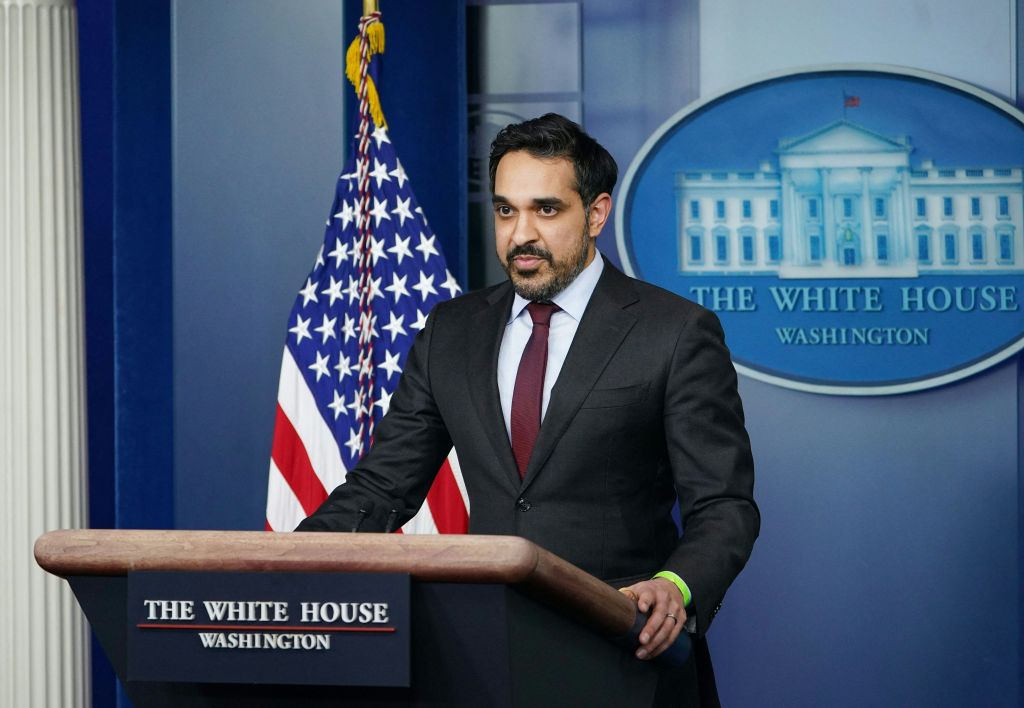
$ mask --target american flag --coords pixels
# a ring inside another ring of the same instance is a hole
[[[377,125],[369,118],[364,94],[361,99],[361,123],[344,170],[340,175],[320,251],[291,311],[282,363],[269,477],[266,528],[273,531],[289,531],[323,502],[370,446],[375,424],[386,413],[413,340],[435,303],[456,296],[461,290],[446,264],[436,236],[418,204],[385,126]],[[465,533],[468,526],[468,500],[454,448],[436,478],[422,509],[402,530],[419,533]]]

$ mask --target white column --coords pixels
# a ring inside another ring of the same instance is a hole
[[[873,222],[874,214],[871,198],[869,179],[872,167],[860,167],[862,194],[862,226],[861,230],[862,254],[863,263],[872,266],[877,265],[876,245],[874,238]],[[888,235],[890,242],[889,251],[891,259],[892,249],[892,233]],[[895,210],[895,203],[890,205],[890,211]]]
[[[841,255],[838,251],[835,232],[835,221],[832,194],[830,184],[830,168],[821,168],[819,172],[822,186],[821,194],[822,198],[822,208],[819,213],[822,217],[823,228],[822,259],[826,262],[830,259],[835,263],[841,263]]]
[[[789,172],[783,169],[780,174],[780,183],[782,187],[781,205],[782,213],[782,232],[783,264],[805,265],[807,261],[805,237],[800,228],[801,219],[799,210],[800,206]]]
[[[65,582],[40,570],[33,561],[33,541],[46,530],[82,526],[85,521],[85,435],[82,252],[76,14],[73,0],[0,0],[0,405],[0,627],[0,706],[84,706],[89,700],[88,655],[84,620]]]
[[[912,199],[911,195],[909,167],[902,167],[900,171],[900,183],[902,190],[900,201],[900,225],[899,240],[902,258],[907,262],[917,265],[916,240],[914,233],[912,214]]]
[[[890,193],[890,200],[891,204],[889,216],[890,224],[890,258],[894,264],[901,264],[906,260],[905,255],[904,234],[906,230],[904,222],[904,208],[906,199],[901,176],[898,170],[896,180]]]

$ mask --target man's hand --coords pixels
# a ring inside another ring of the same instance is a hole
[[[663,577],[640,582],[619,590],[635,601],[640,612],[649,614],[648,619],[639,636],[640,646],[636,652],[636,658],[645,660],[653,659],[667,649],[676,640],[686,621],[687,617],[683,604],[683,598],[678,586]]]

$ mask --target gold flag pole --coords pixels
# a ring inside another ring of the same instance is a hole
[[[363,0],[363,12],[362,14],[364,17],[379,11],[379,0]]]

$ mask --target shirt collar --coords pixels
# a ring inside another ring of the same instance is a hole
[[[582,319],[583,314],[603,271],[604,266],[603,259],[599,251],[595,247],[595,256],[591,263],[563,290],[551,299],[560,308],[578,322]],[[515,320],[531,301],[523,298],[516,292],[507,324]]]

